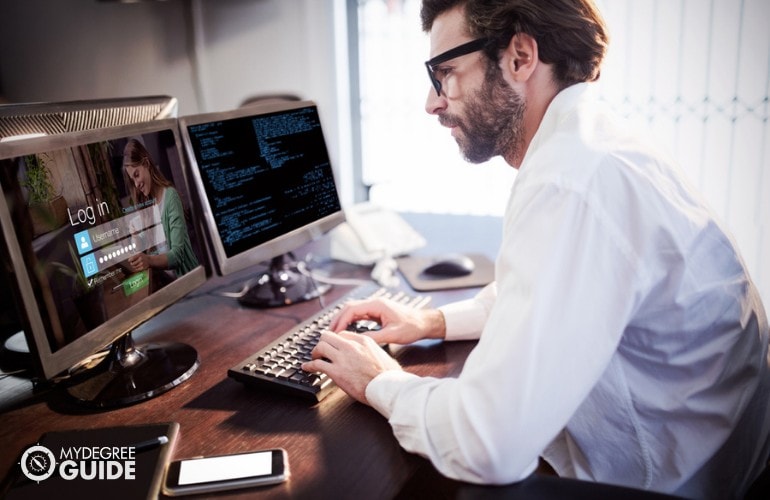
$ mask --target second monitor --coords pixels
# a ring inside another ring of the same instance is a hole
[[[180,118],[180,126],[201,203],[203,219],[218,272],[224,276],[269,259],[271,263],[269,269],[259,277],[241,299],[244,304],[267,307],[285,305],[313,298],[325,291],[298,270],[291,251],[330,230],[345,220],[341,206],[317,108],[311,101],[275,103],[218,113],[210,113]]]

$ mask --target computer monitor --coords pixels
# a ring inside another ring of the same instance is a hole
[[[34,137],[60,134],[70,132],[130,124],[165,118],[176,118],[178,113],[178,101],[175,97],[163,95],[120,97],[101,99],[52,102],[17,103],[0,104],[0,143]],[[1,327],[8,327],[20,332],[6,339],[12,331],[0,330],[0,340],[5,341],[0,351],[2,360],[7,361],[14,355],[18,364],[23,366],[27,358],[28,350],[23,338],[23,332],[19,331],[17,315],[12,300],[8,300],[9,287],[4,269],[0,273],[0,287],[3,299],[0,305]]]
[[[259,307],[283,306],[316,297],[328,289],[328,285],[316,284],[296,263],[292,251],[330,230],[345,220],[341,206],[316,104],[310,101],[275,102],[223,112],[181,117],[179,121],[202,211],[203,223],[218,274],[227,275],[270,259],[269,270],[252,280],[253,284],[240,299],[243,304]]]
[[[197,351],[187,344],[164,344],[134,345],[131,331],[202,284],[207,279],[195,224],[189,220],[188,190],[183,165],[184,158],[176,119],[167,119],[118,127],[93,129],[44,137],[0,143],[0,223],[2,228],[4,261],[10,268],[10,282],[40,382],[65,384],[69,393],[80,402],[99,407],[111,407],[134,403],[161,393],[185,381],[198,366]]]
[[[0,142],[5,142],[11,139],[57,134],[143,122],[157,119],[176,118],[178,111],[178,100],[170,96],[159,95],[59,102],[15,103],[0,105]]]

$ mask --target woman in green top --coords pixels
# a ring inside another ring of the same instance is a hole
[[[161,221],[166,240],[165,244],[159,245],[154,253],[137,253],[128,259],[129,265],[134,272],[150,269],[173,270],[177,277],[186,273],[199,265],[193,250],[187,230],[183,206],[180,197],[170,181],[165,178],[153,161],[143,144],[135,139],[130,139],[124,149],[123,170],[133,202],[141,207],[151,200],[161,208]]]

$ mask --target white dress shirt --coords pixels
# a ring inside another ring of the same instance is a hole
[[[521,480],[533,471],[541,455],[563,476],[607,482],[701,498],[724,498],[742,494],[762,468],[770,452],[768,324],[760,299],[732,240],[668,160],[614,119],[592,96],[592,84],[579,84],[562,91],[551,103],[521,165],[505,212],[502,244],[496,263],[496,279],[473,299],[443,307],[449,340],[480,338],[458,378],[434,379],[397,371],[384,372],[370,383],[365,393],[371,405],[388,418],[397,439],[405,449],[427,457],[444,475],[471,482],[500,484]]]

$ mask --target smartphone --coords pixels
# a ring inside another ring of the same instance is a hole
[[[259,451],[209,457],[186,459],[171,462],[167,468],[163,489],[164,494],[171,496],[215,492],[261,485],[276,484],[287,480],[289,476],[287,455],[284,449],[272,449]]]

